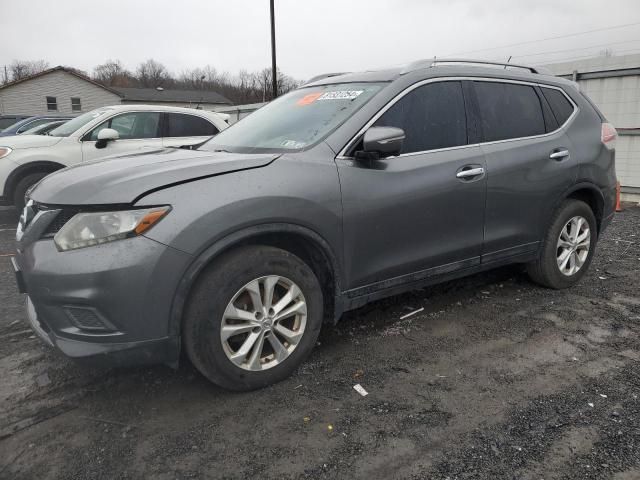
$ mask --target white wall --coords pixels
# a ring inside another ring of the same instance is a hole
[[[228,122],[231,125],[254,112],[266,104],[267,102],[263,103],[258,103],[241,105],[231,106],[226,105],[217,107],[213,109],[213,111],[227,114],[230,116]]]
[[[64,71],[55,71],[50,73],[0,90],[0,114],[18,114],[35,115],[55,113],[76,115],[103,106],[121,104],[121,98],[117,95]],[[53,96],[57,98],[57,112],[47,110],[46,96]],[[82,111],[74,113],[71,108],[71,97],[80,97]]]

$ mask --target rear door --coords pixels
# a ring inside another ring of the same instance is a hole
[[[343,219],[347,288],[354,289],[374,284],[373,289],[387,288],[479,264],[482,245],[486,178],[481,169],[485,168],[484,156],[475,139],[470,139],[462,83],[458,81],[436,81],[412,89],[374,120],[373,126],[390,126],[402,128],[406,136],[402,153],[396,157],[373,161],[359,161],[353,158],[338,157],[337,161],[343,200]],[[477,175],[460,174],[475,167]]]
[[[483,80],[473,82],[483,138],[482,149],[486,156],[487,168],[487,190],[484,245],[482,259],[483,263],[501,260],[517,260],[518,256],[529,257],[537,251],[559,198],[574,183],[577,176],[577,161],[571,154],[572,145],[562,126],[555,118],[539,87],[533,84],[517,82]]]
[[[208,120],[200,116],[180,113],[165,113],[163,140],[163,146],[168,147],[177,147],[197,144],[206,140],[220,131]]]
[[[126,153],[146,148],[162,148],[161,127],[161,112],[139,111],[137,112],[128,112],[116,115],[103,122],[88,133],[82,139],[82,161],[92,160],[110,155]],[[95,147],[99,131],[105,128],[115,129],[119,134],[119,139],[108,142],[105,148],[99,149]]]

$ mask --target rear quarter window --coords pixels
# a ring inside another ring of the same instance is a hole
[[[219,131],[213,124],[203,118],[193,115],[172,113],[168,113],[166,119],[167,117],[166,137],[186,137],[209,136],[216,135]]]
[[[544,118],[541,103],[534,87],[527,85],[496,82],[474,82],[475,90],[477,95],[481,118],[484,141],[495,141],[533,136],[546,133]]]
[[[559,125],[563,125],[567,121],[574,111],[574,106],[561,91],[552,88],[542,87],[541,89],[545,98],[549,104]]]

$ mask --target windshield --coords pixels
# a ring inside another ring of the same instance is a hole
[[[74,118],[48,133],[50,136],[59,137],[68,137],[80,128],[109,111],[111,109],[99,108],[86,113]]]
[[[262,151],[267,152],[282,152],[302,149],[323,139],[335,128],[341,124],[378,92],[384,84],[378,83],[345,83],[303,88],[289,93],[277,99],[215,136],[202,147],[206,150],[222,150],[243,153]]]

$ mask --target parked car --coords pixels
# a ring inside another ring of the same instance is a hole
[[[556,290],[574,285],[587,272],[599,236],[612,219],[616,198],[614,156],[616,132],[575,83],[525,67],[494,68],[457,61],[423,61],[398,69],[323,76],[273,101],[194,150],[166,149],[117,157],[50,174],[31,191],[18,228],[18,255],[13,259],[21,292],[27,292],[28,318],[41,339],[72,357],[119,365],[160,362],[176,365],[182,347],[199,371],[213,382],[233,390],[255,389],[286,378],[305,359],[314,346],[322,325],[365,303],[411,289],[511,263],[526,264],[532,280]]]
[[[24,205],[24,193],[33,185],[50,173],[64,167],[110,155],[128,152],[142,148],[154,148],[195,145],[201,143],[228,126],[216,113],[193,109],[146,105],[119,105],[100,108],[76,117],[53,130],[46,136],[17,136],[0,139],[0,202],[14,205],[20,210]]]
[[[30,117],[27,115],[15,115],[9,114],[7,115],[0,115],[0,131],[1,131],[11,126],[16,123]]]
[[[48,123],[57,120],[68,120],[74,117],[66,116],[53,116],[45,115],[43,116],[32,116],[15,123],[9,127],[0,132],[0,137],[3,137],[21,134],[34,127]]]
[[[67,122],[69,120],[59,120],[46,123],[42,124],[29,129],[19,134],[22,135],[47,135],[51,131],[61,125]]]

